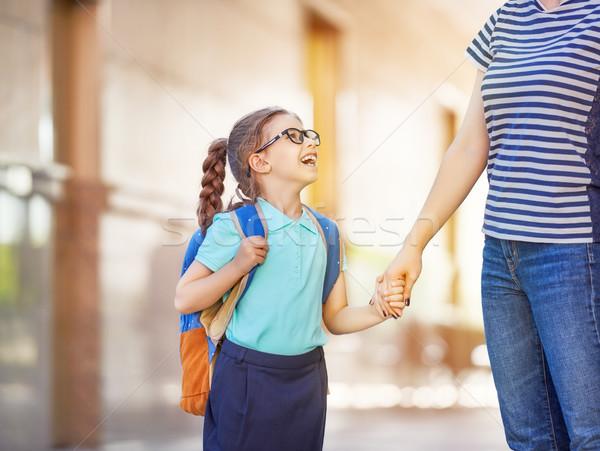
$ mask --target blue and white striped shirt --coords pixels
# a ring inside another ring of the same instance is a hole
[[[483,230],[485,234],[498,238],[534,242],[561,243],[600,242],[600,0],[565,0],[556,9],[546,10],[538,0],[509,0],[493,14],[467,49],[466,54],[476,67],[485,72],[482,87],[486,123],[490,139],[490,146],[487,171],[489,183]]]

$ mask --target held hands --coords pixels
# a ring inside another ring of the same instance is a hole
[[[422,251],[409,243],[405,244],[385,271],[383,275],[383,279],[379,287],[379,307],[384,315],[391,315],[395,318],[401,317],[404,308],[410,304],[410,299],[413,286],[420,274],[422,269]],[[393,282],[401,279],[404,283],[403,296],[400,297],[392,293]]]
[[[405,281],[401,279],[393,280],[390,284],[389,289],[385,290],[381,287],[384,280],[384,274],[377,276],[376,280],[376,284],[373,296],[370,303],[377,311],[379,315],[386,319],[392,316],[396,319],[398,316],[388,314],[381,308],[381,304],[384,302],[404,303],[404,297]],[[384,297],[382,302],[381,296],[383,292]]]
[[[256,265],[261,265],[264,263],[269,247],[265,238],[259,235],[255,235],[243,239],[235,256],[232,261],[232,263],[242,275],[249,273]]]

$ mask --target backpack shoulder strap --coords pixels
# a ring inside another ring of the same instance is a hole
[[[244,275],[240,281],[233,287],[228,297],[216,313],[213,318],[208,319],[206,315],[203,319],[203,324],[206,321],[207,334],[215,344],[221,340],[231,319],[234,310],[237,304],[244,295],[252,280],[257,267],[256,265],[248,274]],[[257,202],[256,204],[246,205],[230,212],[231,217],[238,233],[242,239],[251,236],[259,235],[266,238],[268,235],[268,229],[265,217],[260,206]]]
[[[268,238],[268,229],[265,217],[262,209],[258,203],[253,204],[248,204],[230,212],[231,217],[238,233],[243,239],[249,236],[259,235]]]
[[[327,263],[322,298],[322,302],[325,303],[341,272],[343,261],[343,244],[341,243],[339,229],[335,221],[304,205],[306,211],[308,215],[317,227],[325,245],[327,253]]]
[[[230,212],[231,217],[238,233],[242,239],[252,236],[258,235],[268,239],[268,226],[262,209],[258,203],[246,205]],[[244,290],[239,297],[241,298],[244,294],[252,279],[257,268],[256,265],[248,274],[248,280],[246,283]]]

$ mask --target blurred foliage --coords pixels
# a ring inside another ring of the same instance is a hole
[[[0,305],[11,305],[15,303],[18,295],[19,277],[19,253],[18,253],[15,245],[0,244]]]

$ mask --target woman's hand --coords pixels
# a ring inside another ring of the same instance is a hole
[[[258,235],[245,238],[241,242],[239,248],[231,263],[240,273],[242,275],[249,273],[256,265],[261,265],[264,263],[269,247],[265,238]]]
[[[404,297],[405,281],[402,279],[392,280],[388,288],[382,287],[384,279],[384,273],[376,277],[376,283],[374,293],[370,303],[376,310],[381,317],[386,319],[391,316],[381,308],[384,302],[390,303],[391,302],[400,302],[404,305]]]
[[[383,280],[379,288],[379,302],[380,308],[385,315],[391,315],[397,318],[402,316],[403,309],[410,304],[410,300],[412,289],[422,270],[422,251],[407,241],[383,274]],[[403,292],[401,296],[393,291],[393,282],[403,280]]]

